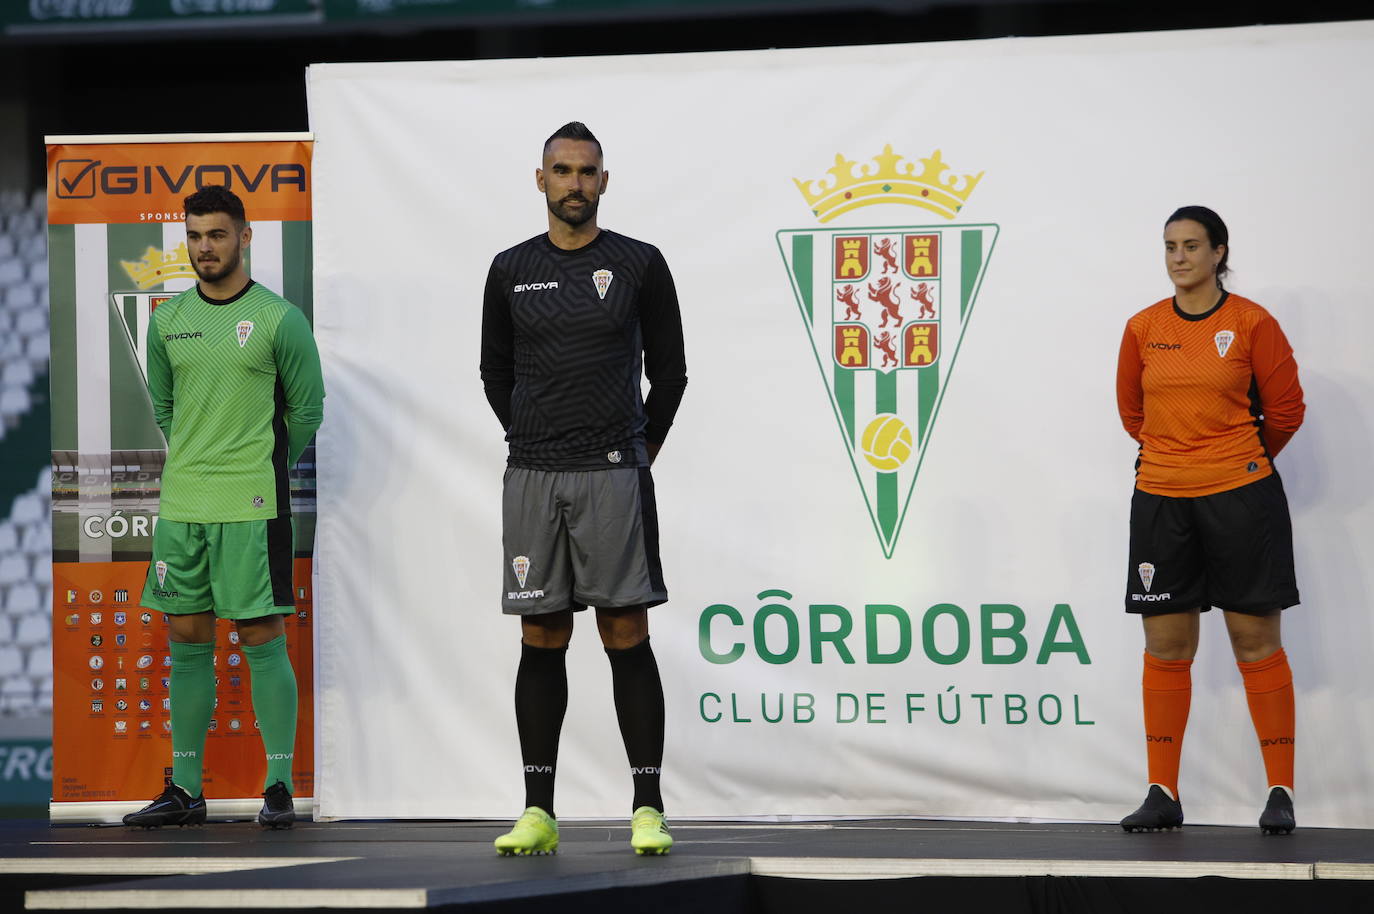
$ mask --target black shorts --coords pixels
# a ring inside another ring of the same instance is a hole
[[[1213,608],[1255,614],[1291,607],[1300,602],[1295,578],[1291,523],[1286,497],[1277,472],[1261,480],[1220,493],[1197,497],[1167,497],[1136,490],[1131,501],[1129,561],[1125,605],[1128,612],[1152,615]]]

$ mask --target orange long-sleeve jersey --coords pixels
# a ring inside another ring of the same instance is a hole
[[[1116,385],[1119,411],[1125,430],[1141,444],[1136,486],[1149,493],[1175,497],[1196,497],[1233,489],[1273,474],[1272,460],[1302,424],[1305,408],[1292,349],[1276,320],[1261,305],[1226,292],[1216,307],[1203,315],[1189,315],[1177,310],[1172,298],[1160,301],[1133,316],[1127,323],[1120,350]]]

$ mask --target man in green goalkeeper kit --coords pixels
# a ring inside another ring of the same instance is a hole
[[[187,249],[199,283],[155,308],[148,330],[148,383],[156,421],[169,442],[159,512],[142,606],[169,614],[173,769],[162,794],[144,809],[124,817],[125,824],[148,827],[204,823],[207,814],[201,786],[204,745],[215,702],[215,617],[233,619],[251,671],[252,701],[268,762],[259,823],[275,829],[293,824],[292,771],[298,697],[295,676],[285,647],[284,616],[293,613],[293,534],[288,473],[322,421],[323,386],[319,358],[309,323],[299,309],[249,278],[241,258],[252,236],[240,198],[222,186],[208,186],[185,198]]]

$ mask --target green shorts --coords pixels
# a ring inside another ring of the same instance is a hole
[[[262,520],[205,524],[158,520],[153,537],[152,557],[140,604],[150,609],[178,615],[211,611],[223,619],[248,619],[295,612],[292,575],[294,546],[292,519],[288,516]]]

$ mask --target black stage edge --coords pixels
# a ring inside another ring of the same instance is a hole
[[[1006,878],[934,877],[842,883],[754,876],[755,907],[747,910],[769,914],[804,911],[908,911],[917,909],[942,912],[991,912],[999,914],[1190,914],[1194,912],[1228,914],[1242,910],[1284,912],[1288,914],[1366,914],[1374,909],[1374,887],[1367,882],[1318,880],[1304,883],[1205,877],[1183,879],[1111,877],[1030,877]]]
[[[1296,912],[1374,912],[1374,831],[1301,828],[1291,836],[1262,836],[1256,828],[1189,826],[1176,832],[1129,835],[1108,824],[1015,824],[903,820],[779,824],[674,822],[674,852],[666,858],[637,858],[630,850],[625,822],[565,822],[557,857],[497,858],[491,843],[508,822],[306,822],[289,831],[269,832],[245,822],[153,831],[29,822],[0,822],[0,912],[27,910],[146,911],[447,911],[477,914],[517,912],[545,902],[558,911],[747,914],[916,909],[946,912],[1139,912],[1151,914],[1216,914],[1244,908]]]

